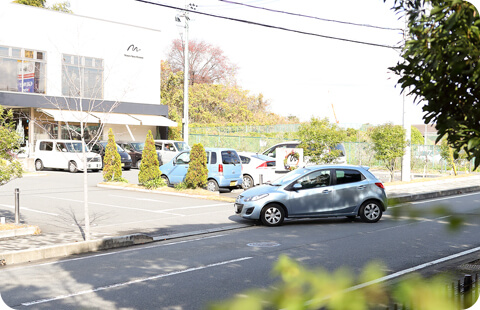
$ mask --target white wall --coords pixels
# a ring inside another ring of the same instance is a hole
[[[160,79],[161,35],[160,31],[123,24],[110,22],[23,5],[15,4],[0,0],[0,45],[38,50],[47,52],[47,95],[56,96],[61,96],[61,84],[62,54],[70,54],[104,59],[104,99],[108,100],[154,104],[160,104]],[[132,44],[139,49],[136,51],[126,51]]]

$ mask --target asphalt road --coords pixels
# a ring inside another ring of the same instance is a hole
[[[417,210],[421,211],[440,205],[453,207],[453,213],[446,215],[424,215],[414,221],[408,218],[395,219],[387,213],[379,223],[369,224],[340,218],[332,219],[286,221],[284,226],[272,228],[256,226],[232,231],[182,239],[70,258],[65,260],[0,268],[0,290],[3,300],[10,306],[20,309],[74,309],[87,308],[110,309],[205,309],[209,302],[229,298],[248,289],[265,288],[277,282],[270,272],[272,265],[283,253],[310,267],[321,267],[331,271],[346,265],[355,275],[371,260],[381,260],[385,265],[385,273],[392,274],[473,249],[480,249],[480,193],[431,201],[417,202],[412,206]],[[463,216],[467,223],[459,231],[452,233],[447,230],[447,220],[453,214]]]

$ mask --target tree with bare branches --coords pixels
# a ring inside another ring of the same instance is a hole
[[[224,54],[223,50],[218,47],[203,41],[190,40],[188,43],[189,49],[189,80],[191,85],[198,84],[234,84],[236,73],[238,69],[236,65],[231,62]],[[173,72],[184,71],[184,41],[176,38],[172,43],[167,58]]]

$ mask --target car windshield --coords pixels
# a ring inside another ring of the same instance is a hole
[[[117,152],[125,152],[125,150],[117,144]],[[108,143],[106,142],[100,142],[101,146],[102,145],[105,149]]]
[[[262,154],[256,154],[251,156],[253,158],[255,158],[266,161],[271,161],[275,159],[271,159],[273,158]]]
[[[145,144],[144,142],[133,142],[135,143],[131,143],[133,147],[134,147],[136,151],[141,152],[143,151]]]
[[[277,179],[270,185],[278,186],[282,186],[287,185],[296,179],[307,173],[311,171],[311,169],[307,168],[302,168],[291,171],[278,179]]]
[[[65,145],[67,149],[68,152],[77,153],[83,152],[82,151],[82,142],[67,142],[69,143],[65,143]],[[89,151],[85,144],[84,147],[85,152],[87,152]]]
[[[190,150],[190,148],[187,143],[183,142],[174,142],[175,145],[178,151],[181,151]]]

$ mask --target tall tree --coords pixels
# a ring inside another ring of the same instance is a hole
[[[22,4],[32,6],[38,7],[45,8],[45,6],[46,0],[15,0],[14,3]]]
[[[191,85],[198,83],[216,83],[231,84],[235,82],[235,77],[237,70],[237,66],[232,63],[219,47],[210,44],[203,41],[192,40],[188,42],[189,48],[189,81]],[[184,42],[179,39],[175,39],[172,43],[167,58],[168,62],[169,62],[174,73],[180,71],[184,72]]]
[[[103,160],[104,164],[103,169],[103,175],[104,181],[117,181],[122,179],[122,174],[121,157],[118,152],[117,145],[115,141],[115,137],[113,133],[112,128],[110,128],[108,134],[108,140],[107,144],[105,148],[105,154]]]
[[[399,83],[404,91],[414,96],[416,103],[424,103],[423,109],[426,113],[424,119],[426,123],[435,123],[439,134],[437,142],[445,136],[448,142],[455,150],[456,157],[463,150],[467,155],[469,159],[475,158],[475,168],[480,165],[480,34],[480,19],[478,10],[470,2],[459,0],[395,0],[393,9],[401,14],[405,14],[408,21],[408,33],[410,38],[406,42],[402,54],[402,59],[392,70],[401,77]]]
[[[302,142],[297,146],[304,149],[304,156],[309,157],[309,161],[316,163],[332,163],[340,156],[341,152],[340,150],[336,150],[336,146],[344,141],[346,137],[345,131],[340,129],[337,124],[332,123],[331,124],[327,118],[321,119],[312,117],[310,121],[301,125],[298,131],[298,137]]]
[[[401,157],[404,155],[407,142],[406,143],[405,136],[406,136],[405,129],[401,126],[389,123],[377,126],[371,131],[371,138],[374,144],[375,158],[384,162],[386,167],[390,172],[390,181],[393,181],[394,174],[396,166],[396,159]]]

